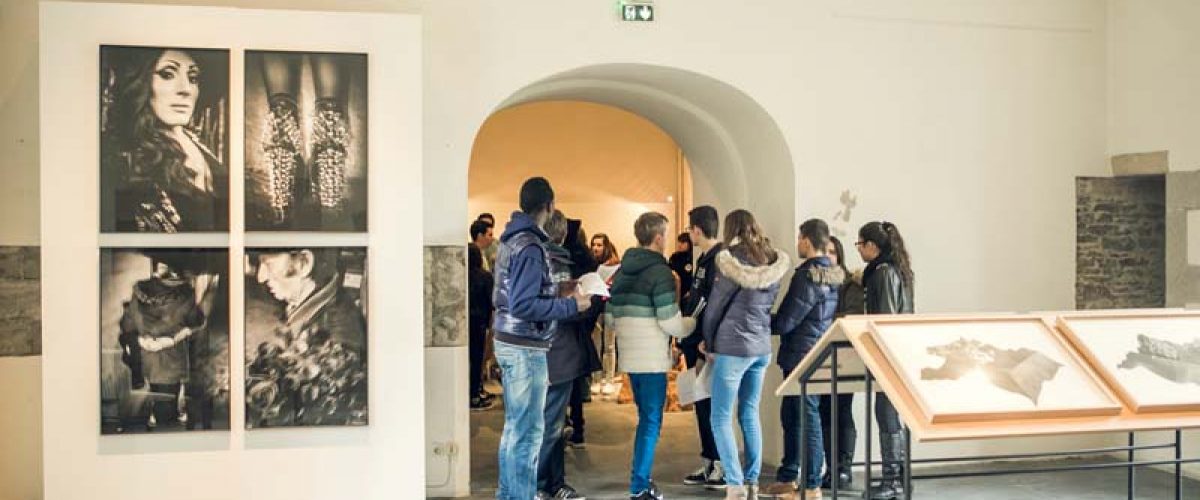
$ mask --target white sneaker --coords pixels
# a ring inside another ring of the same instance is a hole
[[[601,393],[606,396],[611,395],[617,392],[616,386],[610,382],[606,382],[601,389]]]
[[[601,385],[599,382],[595,382],[590,385],[590,390],[591,394],[595,395],[600,393],[601,391]]]
[[[724,477],[724,471],[722,463],[719,461],[713,461],[712,466],[707,478],[705,485],[707,489],[715,491],[726,489],[726,483]]]

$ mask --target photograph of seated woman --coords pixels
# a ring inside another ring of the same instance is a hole
[[[220,232],[228,229],[228,50],[102,46],[100,57],[101,231],[106,232]]]

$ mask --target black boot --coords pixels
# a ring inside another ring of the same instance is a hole
[[[904,479],[904,463],[905,459],[904,436],[902,432],[888,434],[881,434],[880,441],[881,456],[883,463],[883,477],[878,485],[870,485],[868,499],[873,500],[892,500],[905,498]]]
[[[838,486],[839,490],[849,489],[852,485],[853,481],[852,465],[854,456],[853,451],[843,452],[839,451],[839,464],[837,474]]]

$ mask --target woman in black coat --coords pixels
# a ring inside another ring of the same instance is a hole
[[[867,314],[910,314],[914,312],[913,297],[914,277],[909,256],[904,241],[895,225],[888,222],[870,222],[859,229],[859,240],[856,245],[861,257],[868,263],[863,279],[865,290],[865,308]],[[903,467],[905,450],[902,424],[894,407],[885,395],[879,394],[876,401],[875,414],[880,430],[880,447],[883,464],[883,482],[870,488],[870,499],[875,500],[889,500],[905,497],[903,482],[904,472]]]

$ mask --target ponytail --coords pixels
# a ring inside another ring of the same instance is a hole
[[[889,222],[871,222],[863,226],[859,232],[860,240],[873,242],[881,251],[879,258],[892,263],[897,269],[905,285],[911,289],[914,283],[914,276],[911,265],[911,260],[903,238],[895,225]]]

